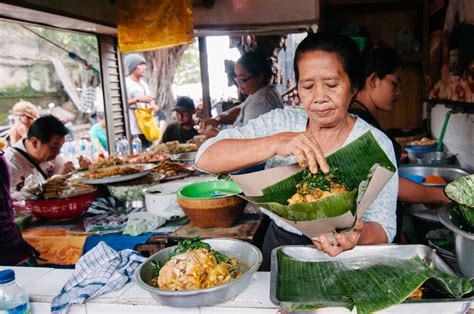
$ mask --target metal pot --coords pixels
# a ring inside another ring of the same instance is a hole
[[[441,207],[438,212],[439,217],[443,225],[454,233],[455,243],[455,250],[457,259],[457,263],[462,274],[468,278],[474,278],[474,233],[464,230],[460,228],[462,219],[456,209],[458,204],[454,203],[450,203]]]
[[[453,154],[448,152],[421,152],[415,154],[415,159],[417,164],[443,165],[448,164],[454,164],[456,160],[456,155]]]

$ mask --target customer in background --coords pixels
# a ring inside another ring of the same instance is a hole
[[[194,138],[198,133],[194,126],[193,114],[195,113],[195,108],[193,100],[188,97],[184,96],[178,98],[175,108],[173,110],[176,116],[176,121],[168,125],[162,137],[161,142],[179,141],[181,143],[185,143]]]
[[[5,155],[11,171],[11,193],[17,191],[16,187],[22,184],[25,178],[34,173],[39,175],[46,179],[55,174],[65,174],[75,170],[72,162],[65,162],[61,156],[60,151],[68,131],[62,122],[54,116],[50,115],[39,118],[33,123],[29,129],[27,137],[6,150]],[[80,168],[86,167],[90,164],[90,160],[82,158],[79,160]]]
[[[151,96],[149,87],[143,79],[146,73],[146,60],[140,55],[136,53],[132,53],[127,55],[124,60],[125,65],[128,75],[125,80],[126,84],[127,100],[129,108],[128,113],[129,111],[130,127],[132,136],[134,135],[138,135],[142,143],[144,149],[148,148],[153,142],[148,141],[142,131],[141,131],[135,115],[134,110],[138,108],[149,109],[153,112],[156,113],[159,109],[155,101]]]
[[[26,137],[29,128],[34,120],[38,119],[40,115],[38,110],[36,106],[29,102],[25,101],[20,101],[13,106],[13,124],[10,130],[9,136],[10,140],[10,145],[14,145],[16,143],[21,139]]]
[[[40,254],[24,240],[20,231],[15,222],[12,202],[10,194],[10,172],[5,158],[3,155],[3,149],[6,144],[3,140],[0,144],[0,236],[0,265],[8,265],[13,266],[17,265],[24,266],[33,266],[35,263],[35,258]]]
[[[201,132],[208,137],[214,137],[218,132],[217,127],[222,124],[231,124],[234,126],[241,126],[245,125],[250,121],[274,109],[280,108],[284,108],[282,97],[274,87],[270,83],[272,76],[271,60],[267,59],[259,52],[247,52],[239,58],[235,66],[235,80],[240,90],[244,95],[248,95],[247,99],[241,104],[226,111],[213,118],[201,122]]]
[[[393,110],[397,101],[401,94],[401,61],[397,52],[393,48],[381,47],[370,51],[367,57],[365,68],[361,82],[359,91],[352,101],[349,112],[355,114],[386,134],[374,116],[378,112],[387,112]],[[398,196],[399,200],[411,203],[446,203],[450,201],[445,195],[443,189],[438,187],[430,187],[419,184],[402,177],[399,177],[399,189]],[[397,159],[399,162],[401,153],[401,148],[394,138],[387,134],[393,144]]]
[[[96,112],[95,114],[96,120],[97,122],[93,124],[91,128],[88,133],[89,133],[91,141],[100,153],[101,152],[107,151],[107,142],[106,125],[106,121],[104,112]]]

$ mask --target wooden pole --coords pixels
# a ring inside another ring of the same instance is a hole
[[[208,65],[207,50],[206,37],[198,37],[199,48],[200,66],[201,71],[202,93],[203,109],[204,119],[209,119],[211,116],[211,105],[209,87],[209,80]]]

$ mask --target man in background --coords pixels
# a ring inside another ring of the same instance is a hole
[[[5,151],[5,156],[10,167],[11,181],[11,185],[10,189],[12,193],[18,191],[17,186],[21,185],[26,178],[32,174],[40,175],[45,180],[55,174],[65,174],[75,170],[72,162],[65,162],[60,154],[61,147],[64,143],[66,134],[68,134],[68,130],[60,120],[53,116],[49,115],[37,119],[31,126],[28,131],[27,138],[21,140]],[[90,165],[90,160],[79,158],[80,169]]]
[[[141,108],[142,109],[149,109],[153,112],[156,113],[159,109],[155,101],[151,96],[150,88],[147,83],[143,79],[146,73],[146,60],[140,55],[136,53],[132,53],[127,55],[124,60],[125,65],[128,75],[125,80],[127,96],[128,110],[130,122],[130,130],[132,135],[138,135],[142,143],[144,149],[148,148],[152,143],[145,136],[140,128],[135,115],[135,109]]]
[[[197,131],[194,127],[194,123],[193,116],[195,109],[194,103],[192,99],[188,97],[183,96],[178,98],[175,108],[173,110],[176,116],[176,122],[169,124],[164,133],[162,137],[161,142],[179,141],[181,143],[185,143],[194,138],[194,136],[198,135]]]

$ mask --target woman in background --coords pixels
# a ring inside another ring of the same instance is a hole
[[[386,134],[392,142],[398,163],[401,155],[401,147],[394,138],[387,134],[381,127],[375,117],[377,112],[388,112],[393,110],[397,101],[401,94],[401,61],[397,51],[392,48],[386,47],[381,47],[372,49],[368,54],[360,85],[360,90],[354,98],[350,107],[349,112],[355,114]],[[438,187],[430,187],[419,184],[402,177],[399,177],[399,191],[398,196],[399,200],[412,203],[446,203],[450,201],[445,195],[443,189]]]
[[[28,130],[31,125],[40,115],[38,110],[36,106],[29,102],[25,101],[20,101],[13,106],[13,124],[10,130],[9,139],[10,137],[10,145],[12,146],[21,139],[27,137]]]
[[[231,124],[234,126],[241,126],[245,125],[250,121],[272,110],[284,107],[282,97],[276,89],[270,83],[272,77],[271,60],[267,59],[259,52],[247,52],[239,58],[234,68],[235,76],[235,81],[242,93],[249,96],[244,102],[224,112],[213,118],[202,121],[200,126],[207,138],[215,136],[219,132],[216,128],[222,124]]]

